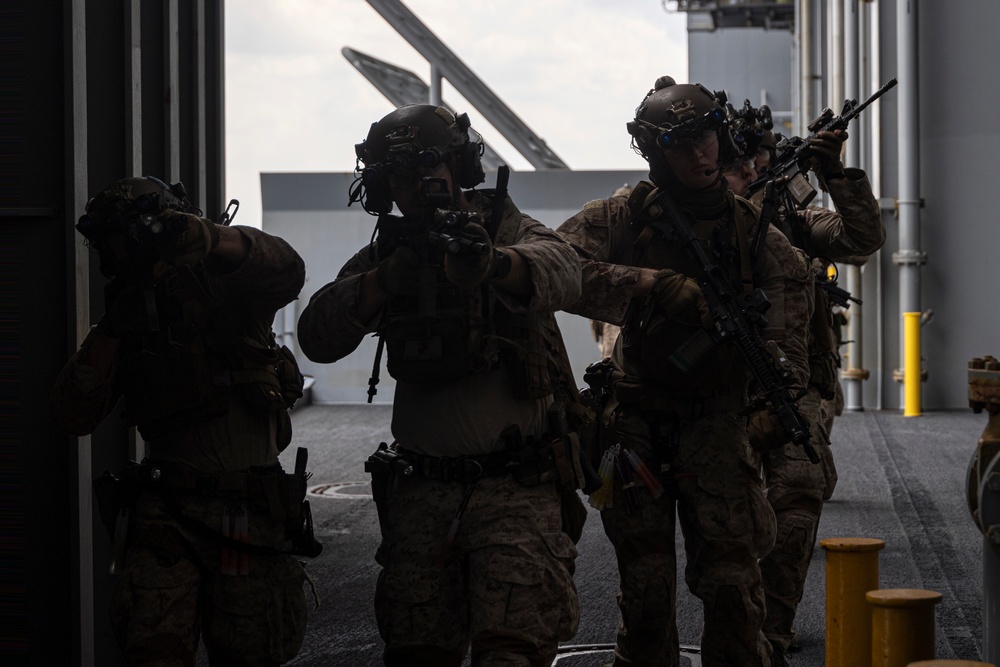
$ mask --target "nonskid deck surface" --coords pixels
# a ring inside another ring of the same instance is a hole
[[[965,492],[968,466],[987,417],[958,409],[905,418],[897,411],[849,412],[836,420],[832,439],[840,478],[834,496],[825,506],[818,537],[871,537],[886,541],[880,559],[880,588],[913,588],[939,591],[944,598],[936,610],[937,659],[980,659],[982,648],[982,538],[970,515]],[[310,496],[318,539],[325,545],[322,555],[307,565],[321,601],[320,609],[312,613],[302,651],[289,665],[381,665],[381,646],[371,605],[378,568],[372,557],[380,540],[375,509],[362,463],[381,441],[390,441],[391,408],[385,405],[310,405],[293,411],[294,441],[282,456],[284,467],[291,470],[297,446],[309,449],[310,487],[320,493]],[[582,613],[579,631],[556,663],[562,667],[599,665],[609,661],[612,653],[601,649],[613,643],[618,614],[615,598],[618,580],[613,551],[603,532],[598,513],[592,509],[579,548],[576,575]],[[825,552],[816,548],[796,626],[800,649],[792,655],[795,667],[819,667],[824,664],[825,586]],[[700,640],[701,603],[687,592],[681,573],[677,598],[680,644],[696,647]],[[678,534],[678,572],[684,572],[683,546]],[[689,664],[700,664],[692,649]]]

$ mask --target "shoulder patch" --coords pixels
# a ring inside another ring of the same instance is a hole
[[[601,199],[596,199],[588,202],[584,205],[583,210],[589,210],[598,208],[602,208],[604,206],[605,200]]]

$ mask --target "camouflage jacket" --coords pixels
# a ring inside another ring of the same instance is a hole
[[[870,255],[882,247],[886,237],[886,230],[882,222],[880,208],[866,174],[861,169],[849,168],[845,170],[845,178],[827,181],[827,189],[836,210],[815,206],[808,207],[799,213],[803,224],[795,225],[793,220],[783,217],[777,225],[795,246],[802,248],[810,257],[824,257],[833,261],[859,265],[864,263]]]
[[[301,257],[283,240],[253,228],[235,227],[250,242],[249,254],[238,267],[212,257],[197,265],[185,280],[179,275],[185,268],[171,270],[153,288],[157,300],[158,324],[153,330],[145,326],[144,302],[139,298],[127,316],[129,325],[121,338],[110,374],[106,376],[80,361],[99,333],[95,326],[62,371],[54,389],[52,404],[55,420],[70,433],[81,435],[92,432],[124,396],[126,420],[137,424],[150,446],[150,456],[183,463],[201,471],[238,470],[275,461],[275,416],[272,410],[261,410],[261,386],[240,383],[235,375],[250,368],[244,356],[259,353],[262,361],[253,363],[266,368],[274,348],[271,326],[278,310],[295,299],[304,284],[305,268]],[[230,381],[215,387],[198,386],[204,368],[234,372]],[[170,428],[154,427],[136,412],[138,404],[151,402],[162,406],[160,421]],[[199,393],[210,394],[214,406],[210,411],[190,400]],[[201,312],[218,308],[216,313]]]
[[[569,311],[586,317],[616,324],[622,324],[633,301],[633,290],[643,264],[641,258],[636,256],[636,242],[638,233],[631,223],[634,215],[627,196],[619,196],[588,203],[581,211],[564,222],[557,230],[577,251],[581,258],[583,271],[583,293],[581,299],[570,307]],[[803,385],[808,376],[808,365],[806,349],[808,314],[813,307],[810,270],[803,255],[792,247],[784,236],[772,227],[767,233],[763,247],[763,254],[753,275],[754,286],[763,290],[771,305],[766,314],[767,326],[761,333],[763,337],[776,342],[792,364],[798,379]],[[736,204],[756,214],[756,208],[745,200],[735,196]],[[752,239],[756,229],[755,225],[747,228],[748,244]]]
[[[397,380],[394,399],[392,430],[396,439],[408,449],[436,456],[461,456],[487,453],[503,446],[497,439],[507,426],[518,425],[524,435],[540,434],[543,429],[546,399],[534,400],[515,397],[503,368],[488,372],[471,374],[452,382],[416,385]],[[365,323],[358,318],[358,300],[362,277],[380,264],[378,244],[373,242],[353,256],[341,270],[336,280],[318,290],[302,313],[298,325],[298,341],[307,357],[321,363],[331,363],[353,352],[365,336],[378,330],[380,315]],[[490,286],[490,297],[513,313],[537,313],[546,325],[558,331],[553,313],[574,303],[580,295],[580,263],[574,252],[553,230],[519,211],[509,202],[505,217],[516,216],[517,232],[510,247],[528,264],[534,291],[527,299]],[[486,216],[490,215],[492,200],[480,193],[472,192],[470,207]]]

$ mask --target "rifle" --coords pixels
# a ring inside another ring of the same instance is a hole
[[[860,305],[863,303],[862,300],[852,296],[850,292],[838,286],[838,272],[835,271],[834,276],[828,276],[818,277],[815,284],[826,293],[831,303],[846,309],[850,307],[850,300]],[[831,262],[830,265],[836,270],[836,265]]]
[[[800,137],[789,137],[781,140],[777,145],[774,161],[760,178],[750,185],[748,189],[751,195],[769,181],[787,177],[787,181],[783,186],[791,196],[796,206],[800,208],[804,207],[816,196],[816,191],[809,183],[804,174],[809,170],[808,160],[811,154],[811,148],[807,140]],[[849,99],[845,101],[840,115],[835,115],[830,108],[825,108],[820,115],[807,126],[813,137],[827,131],[843,130],[865,109],[897,84],[897,80],[892,78],[862,103],[858,103],[856,99]]]
[[[733,340],[762,391],[768,408],[778,419],[793,443],[800,445],[813,463],[819,463],[819,457],[810,443],[810,428],[799,411],[789,384],[789,373],[778,369],[785,361],[773,340],[765,343],[758,330],[767,324],[763,314],[771,306],[761,288],[755,288],[750,294],[736,293],[725,273],[709,259],[699,239],[695,234],[687,217],[662,189],[657,199],[666,211],[666,221],[660,218],[648,223],[667,239],[676,239],[682,242],[687,253],[698,265],[702,272],[698,281],[707,303],[715,328],[709,335],[715,343]],[[686,349],[707,349],[707,344],[689,341],[671,358],[679,367],[685,368],[690,361],[681,359]]]

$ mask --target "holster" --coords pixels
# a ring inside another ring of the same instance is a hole
[[[283,511],[286,536],[292,544],[290,554],[314,558],[320,554],[323,547],[315,538],[310,502],[305,499],[307,488],[307,474],[303,473],[288,474],[281,472],[274,472],[262,474],[257,478],[261,492],[266,500],[272,514]]]
[[[401,474],[408,476],[413,474],[415,468],[394,448],[381,441],[374,453],[365,461],[364,468],[371,476],[372,496],[375,503],[381,531],[384,538],[388,525],[388,495],[391,490],[393,479],[396,474]]]

